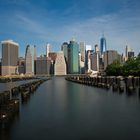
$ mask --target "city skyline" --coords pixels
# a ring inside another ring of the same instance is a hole
[[[2,0],[0,6],[0,14],[1,20],[0,25],[1,29],[0,34],[0,40],[11,39],[19,43],[20,49],[20,56],[24,56],[24,54],[27,44],[36,45],[37,47],[37,51],[40,55],[45,51],[47,42],[53,46],[54,51],[59,51],[63,42],[68,41],[74,36],[78,42],[84,42],[91,45],[100,44],[100,39],[102,35],[104,31],[107,42],[107,49],[112,49],[116,50],[120,53],[124,53],[126,44],[130,46],[137,54],[139,51],[140,21],[139,14],[140,10],[139,8],[140,2],[137,0],[120,0],[116,1],[112,0],[101,0],[95,1],[89,0],[73,1],[75,0],[68,1],[60,0],[62,1],[48,0],[47,2],[44,0],[39,2],[31,0]],[[5,11],[5,6],[7,8]]]

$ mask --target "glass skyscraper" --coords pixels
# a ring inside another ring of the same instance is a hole
[[[78,43],[74,40],[70,41],[70,43],[68,45],[68,73],[71,74],[78,74],[79,72],[79,47]]]
[[[64,42],[61,47],[61,51],[63,51],[66,62],[68,61],[68,43],[66,42]]]
[[[106,44],[106,40],[104,36],[104,34],[100,40],[100,51],[102,56],[103,54],[107,49]]]

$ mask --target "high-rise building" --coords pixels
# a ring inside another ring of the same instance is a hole
[[[112,62],[116,60],[120,61],[120,58],[118,53],[116,52],[118,51],[113,50],[109,50],[105,52],[104,53],[104,58],[103,56],[104,62],[104,71],[108,65],[112,63],[114,63]]]
[[[51,60],[51,63],[50,74],[52,74],[53,76],[54,72],[54,66],[57,55],[57,53],[55,52],[50,52],[48,55]]]
[[[77,42],[73,39],[73,41],[72,39],[68,45],[68,73],[71,74],[78,74],[79,72],[79,46]]]
[[[52,59],[48,58],[44,57],[46,56],[42,56],[38,57],[35,61],[35,65],[36,63],[35,68],[36,66],[35,70],[36,68],[36,73],[34,74],[39,75],[50,75],[51,60]]]
[[[84,42],[80,42],[79,46],[80,48],[79,47],[81,56],[81,61],[85,62],[85,58],[86,46]]]
[[[66,75],[66,64],[63,51],[59,51],[61,52],[57,52],[57,56],[55,62],[55,64],[54,69],[55,67],[54,74],[57,75]]]
[[[95,48],[95,53],[99,53],[100,52],[99,47],[96,43]]]
[[[100,40],[100,52],[102,57],[103,55],[103,54],[107,49],[106,42],[106,38],[105,40],[104,34]]]
[[[51,46],[52,48],[51,44],[48,43],[46,47],[46,57],[49,57],[49,54],[51,50]]]
[[[25,58],[25,63],[26,71],[26,75],[34,75],[35,71],[35,63],[34,62],[36,58],[36,52],[35,54],[36,50],[35,52],[36,47],[34,46],[27,45],[26,49]]]
[[[93,52],[92,56],[91,57],[91,69],[94,71],[98,71],[99,73],[99,61],[100,57],[98,52]]]
[[[85,72],[85,59],[86,47],[85,42],[80,42],[79,47],[79,66],[80,74],[84,74]]]
[[[125,51],[125,61],[129,60],[127,59],[133,57],[134,57],[134,51],[128,46],[126,46]]]
[[[94,51],[92,50],[88,50],[87,53],[86,57],[87,61],[87,72],[91,72],[92,68],[92,56]]]
[[[66,63],[66,68],[68,68],[68,43],[66,42],[64,42],[61,47],[61,51],[63,51]],[[68,72],[68,69],[67,70]]]
[[[10,75],[17,74],[18,68],[17,69],[18,59],[18,54],[19,44],[11,40],[5,40],[7,41],[3,41],[1,42],[2,46],[2,76],[6,75]]]
[[[66,42],[64,42],[61,47],[61,51],[63,51],[65,59],[66,59],[67,62],[68,58],[68,43]]]
[[[25,58],[21,57],[19,57],[18,62],[18,72],[21,76],[21,74],[25,74]]]

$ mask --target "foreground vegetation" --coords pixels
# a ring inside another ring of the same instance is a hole
[[[107,66],[106,70],[106,74],[110,76],[112,75],[117,76],[121,75],[124,76],[132,75],[135,76],[140,76],[140,53],[137,57],[129,58],[126,62],[122,64],[118,61],[117,60],[115,61],[111,64]]]

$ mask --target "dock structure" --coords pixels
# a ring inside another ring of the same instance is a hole
[[[77,76],[73,75],[75,76],[69,75],[71,76],[67,76],[65,79],[69,81],[75,82],[80,84],[84,84],[90,86],[92,86],[100,88],[109,89],[111,88],[113,92],[116,92],[123,93],[125,90],[127,94],[131,94],[135,92],[136,90],[137,89],[140,95],[140,77],[136,77],[130,76],[126,77],[120,76],[101,76],[91,77],[88,75],[81,76],[79,75]]]
[[[14,87],[9,91],[4,91],[1,93],[0,94],[0,129],[5,129],[19,112],[20,105],[20,101],[23,102],[28,100],[30,96],[40,85],[41,84],[46,81],[50,79],[51,78],[46,78],[48,79],[41,79],[30,82],[16,87]]]
[[[15,115],[16,114],[19,112],[19,99],[10,99],[10,91],[5,91],[1,93],[0,94],[0,124],[1,128],[5,128],[5,127]]]

